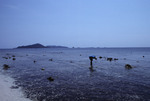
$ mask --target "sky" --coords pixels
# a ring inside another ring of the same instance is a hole
[[[28,45],[36,43],[40,43],[44,45],[59,45],[71,47],[150,47],[150,0],[0,0],[0,48],[12,48],[23,45]]]

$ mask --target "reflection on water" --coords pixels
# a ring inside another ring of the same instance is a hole
[[[150,49],[16,49],[12,50],[0,50],[0,57],[3,57],[15,55],[16,60],[0,58],[0,65],[7,64],[11,67],[7,70],[1,70],[2,73],[7,74],[15,78],[16,82],[15,82],[17,86],[22,87],[24,91],[26,96],[35,101],[82,101],[80,100],[89,101],[93,100],[96,101],[112,101],[116,100],[121,101],[141,101],[150,99],[149,94],[150,96],[149,88],[150,90],[150,67],[149,69],[150,61]],[[89,67],[90,65],[89,55],[93,54],[98,57],[101,56],[106,58],[97,59],[93,61],[93,66]],[[110,61],[112,62],[107,61],[106,57],[111,57],[119,59],[116,61]],[[127,70],[126,71],[125,64],[131,64],[134,68]],[[46,79],[50,77],[54,79],[51,83],[50,81]],[[50,58],[53,61],[49,61]],[[145,56],[144,58],[141,56]]]
[[[91,67],[89,67],[90,72],[93,72],[97,70],[93,69],[93,66],[92,65]]]

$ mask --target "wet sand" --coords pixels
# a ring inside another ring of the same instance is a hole
[[[13,84],[14,80],[13,79],[7,76],[0,74],[0,97],[1,101],[32,101],[29,99],[25,98],[20,88],[14,89],[11,88],[11,87],[16,85]]]

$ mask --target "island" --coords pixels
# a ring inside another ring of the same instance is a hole
[[[65,46],[61,46],[51,45],[45,46],[41,44],[37,43],[35,44],[23,46],[19,46],[16,48],[69,48]]]
[[[46,46],[46,48],[69,48],[65,46],[60,46],[50,45],[51,46]]]

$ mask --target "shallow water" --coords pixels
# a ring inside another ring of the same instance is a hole
[[[80,100],[89,101],[98,101],[102,100],[109,101],[142,101],[146,101],[150,100],[150,48],[101,48],[99,49],[20,49],[0,50],[0,57],[1,73],[9,75],[15,79],[15,84],[24,89],[25,96],[35,101],[82,101]],[[90,55],[101,56],[104,58],[93,61],[93,68],[89,70],[90,62],[88,56]],[[107,57],[117,58],[120,60],[114,61],[110,61],[112,62],[106,60]],[[8,64],[11,68],[7,70],[2,70],[4,64]],[[125,69],[125,64],[130,64],[135,68],[129,69]],[[12,55],[15,55],[16,60],[1,58],[4,57],[12,57]],[[48,76],[54,78],[54,81],[47,80]],[[42,67],[46,70],[41,70]],[[50,58],[53,61],[49,61]],[[35,64],[33,61],[36,60]]]

